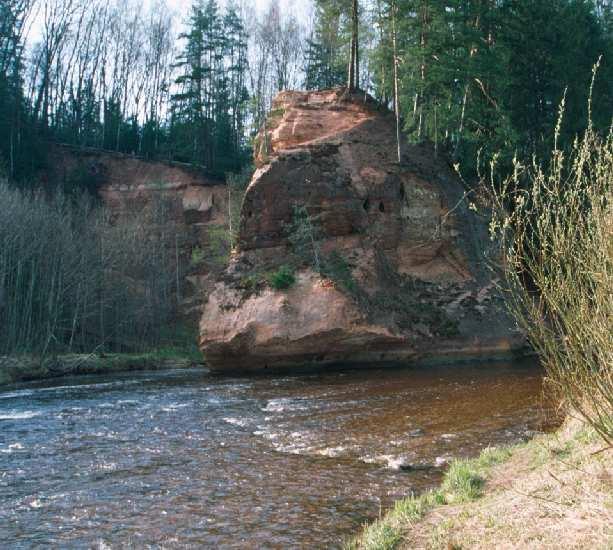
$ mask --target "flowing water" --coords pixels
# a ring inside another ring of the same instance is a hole
[[[334,548],[397,499],[437,484],[448,457],[476,455],[485,446],[517,441],[546,426],[541,396],[542,372],[533,365],[524,363],[420,369],[335,372],[290,377],[240,378],[215,377],[198,370],[73,378],[54,383],[24,385],[0,392],[0,542],[1,547],[109,548],[130,547],[178,548]]]

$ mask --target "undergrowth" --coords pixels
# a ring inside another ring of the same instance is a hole
[[[587,129],[568,150],[558,149],[558,140],[563,122],[564,102],[561,104],[559,121],[555,133],[554,148],[549,159],[527,163],[515,160],[513,173],[499,186],[493,184],[495,211],[491,226],[493,236],[502,241],[503,260],[500,267],[506,288],[506,301],[515,318],[538,353],[547,372],[549,384],[569,409],[577,412],[592,425],[609,445],[613,444],[613,125],[606,136],[597,135],[589,119]],[[490,180],[494,183],[495,164],[492,164]]]

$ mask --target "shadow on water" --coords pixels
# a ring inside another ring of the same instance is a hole
[[[0,393],[0,538],[10,547],[39,545],[72,546],[161,545],[168,548],[192,545],[211,547],[332,547],[399,498],[411,492],[419,492],[438,483],[446,461],[452,457],[474,455],[487,446],[514,442],[553,426],[551,410],[542,397],[542,371],[532,361],[523,363],[415,369],[364,370],[259,378],[210,376],[200,371],[177,371],[74,378],[55,382],[24,385]]]

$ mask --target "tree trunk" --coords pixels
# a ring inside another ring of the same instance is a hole
[[[359,51],[359,13],[358,0],[353,0],[353,29],[355,54],[354,55],[355,61],[354,78],[355,78],[354,83],[356,89],[359,89],[360,80],[360,76],[359,71],[360,67],[359,58],[360,60]]]
[[[396,14],[397,6],[395,0],[392,3],[392,32],[393,54],[394,86],[394,107],[396,122],[397,155],[399,164],[401,161],[401,146],[400,123],[400,105],[399,94],[398,71],[397,33],[396,24]]]
[[[354,82],[355,78],[354,71],[354,67],[355,45],[353,33],[352,34],[350,49],[350,52],[348,68],[348,83],[347,85],[349,90],[354,90]]]
[[[358,0],[353,0],[352,7],[352,18],[351,35],[352,33],[350,52],[350,56],[348,68],[348,89],[352,91],[359,88],[359,23],[358,25],[359,16]]]

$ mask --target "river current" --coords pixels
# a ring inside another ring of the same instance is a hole
[[[542,402],[542,372],[532,363],[500,364],[469,366],[334,372],[282,377],[218,377],[196,370],[72,378],[0,389],[0,545],[7,548],[53,547],[58,548],[337,548],[367,521],[374,519],[397,499],[437,484],[450,457],[473,456],[487,446],[515,442],[547,427],[547,411]]]

